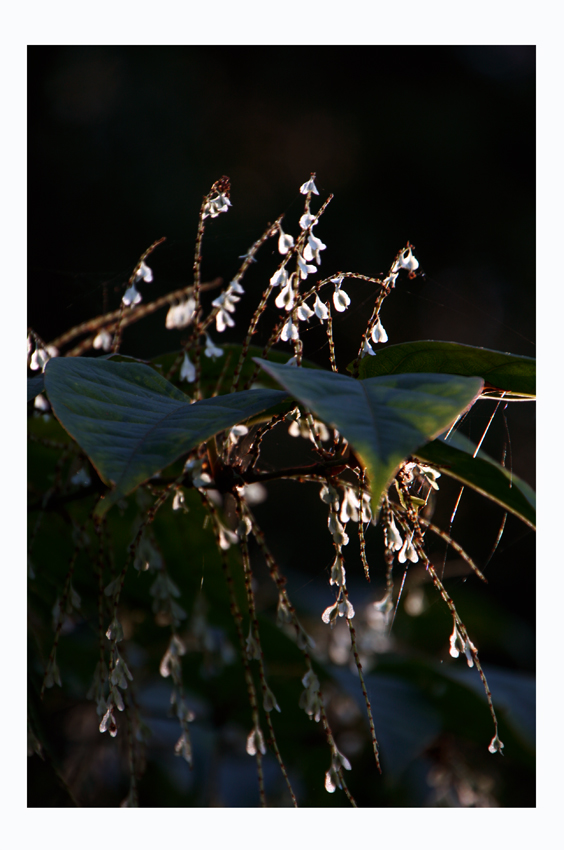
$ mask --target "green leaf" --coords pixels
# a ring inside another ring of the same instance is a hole
[[[31,401],[39,394],[43,392],[44,386],[44,378],[43,374],[26,379],[27,381],[27,402]]]
[[[536,362],[534,358],[449,342],[424,340],[395,345],[379,350],[376,356],[367,356],[360,361],[359,374],[361,378],[365,378],[402,373],[444,373],[468,376],[481,376],[487,383],[483,392],[490,397],[498,397],[493,388],[506,392],[505,398],[509,399],[506,393],[534,398],[536,390]]]
[[[55,416],[86,453],[104,481],[116,484],[115,490],[98,505],[96,513],[101,516],[117,501],[153,475],[218,432],[227,429],[276,404],[285,397],[285,393],[273,390],[250,390],[191,403],[189,398],[162,377],[149,366],[88,358],[55,358],[48,362],[45,372],[45,386]]]
[[[498,504],[518,517],[534,530],[536,522],[536,504],[535,493],[528,484],[481,451],[476,458],[472,457],[477,446],[461,434],[452,434],[447,443],[441,438],[417,449],[412,455],[423,462],[430,463],[440,468],[442,472],[470,487]]]
[[[323,421],[336,428],[350,443],[365,465],[370,478],[373,508],[377,512],[382,494],[390,484],[401,462],[426,441],[432,439],[449,427],[459,414],[475,401],[482,389],[483,382],[480,378],[433,374],[402,375],[373,378],[360,381],[337,373],[306,370],[290,366],[281,366],[256,359],[263,369]]]

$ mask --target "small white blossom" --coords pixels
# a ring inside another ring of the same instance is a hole
[[[497,733],[490,743],[488,748],[489,752],[493,754],[499,751],[501,755],[503,755],[502,750],[504,747],[504,745],[499,738]]]
[[[172,505],[172,509],[175,511],[182,509],[184,509],[185,505],[185,499],[183,491],[179,489],[175,494]]]
[[[180,380],[185,380],[188,382],[194,382],[196,378],[196,370],[194,365],[191,361],[186,351],[184,357],[183,363],[180,370]]]
[[[285,234],[280,224],[278,225],[280,234],[278,242],[278,250],[281,255],[287,254],[290,249],[294,246],[294,240],[292,236],[288,234]]]
[[[300,274],[300,279],[305,280],[309,274],[317,272],[317,266],[306,263],[303,257],[298,253],[297,257]]]
[[[245,293],[245,291],[241,284],[238,281],[234,280],[229,284],[228,291],[230,293],[235,293],[241,295]],[[239,300],[241,299],[236,299]]]
[[[310,232],[308,239],[308,243],[305,248],[303,253],[304,257],[307,261],[315,261],[319,266],[320,260],[319,252],[326,249],[327,246],[318,238]]]
[[[92,344],[95,349],[102,349],[105,351],[109,351],[111,347],[112,341],[112,337],[110,333],[106,330],[102,329],[98,333],[94,339]]]
[[[439,490],[439,487],[435,480],[440,477],[441,477],[441,473],[431,467],[424,465],[418,464],[415,470],[418,474],[425,478],[430,486],[435,490]]]
[[[388,341],[388,336],[386,332],[381,323],[380,318],[379,317],[377,321],[373,327],[371,333],[371,338],[374,343],[384,343]]]
[[[289,312],[293,308],[295,297],[292,282],[290,281],[282,288],[275,301],[275,305],[280,309],[284,309]]]
[[[266,753],[266,749],[262,732],[257,725],[251,732],[247,738],[246,751],[249,755],[254,756],[259,752],[264,755]]]
[[[318,294],[316,297],[314,304],[314,309],[315,315],[319,318],[322,323],[329,318],[329,310],[327,306],[320,299]]]
[[[455,621],[454,624],[453,631],[450,637],[450,644],[449,653],[453,658],[457,658],[461,652],[464,652],[467,660],[468,667],[474,667],[474,659],[473,654],[477,652],[476,648],[469,639],[464,640]]]
[[[384,528],[386,543],[386,548],[398,551],[402,549],[403,545],[403,540],[396,526],[393,515],[391,515],[389,523]]]
[[[367,355],[374,356],[376,355],[376,353],[373,349],[369,342],[365,339],[362,350],[361,354],[361,358]]]
[[[215,345],[207,333],[205,336],[206,342],[205,344],[204,355],[209,358],[216,359],[222,357],[224,352],[221,348]]]
[[[347,309],[350,304],[351,299],[345,291],[341,289],[341,285],[340,282],[335,286],[335,290],[333,294],[333,300],[335,308],[338,312],[343,312]]]
[[[130,287],[126,289],[126,290],[122,298],[122,303],[126,306],[132,306],[141,302],[142,300],[142,296],[137,290],[133,282]]]
[[[270,712],[274,709],[281,713],[281,710],[273,693],[269,687],[265,685],[265,692],[263,696],[263,707],[266,712]]]
[[[230,548],[230,546],[239,542],[238,535],[234,532],[220,525],[219,528],[219,545],[222,550],[226,550]]]
[[[308,229],[315,221],[316,217],[308,212],[305,212],[301,217],[299,221],[300,229],[304,230]]]
[[[204,219],[209,216],[213,218],[217,217],[221,213],[226,212],[232,204],[226,194],[218,193],[217,195],[209,199],[205,205],[202,219]]]
[[[89,486],[91,483],[91,479],[89,473],[85,467],[80,467],[80,469],[72,476],[70,480],[72,484],[79,486]]]
[[[216,315],[216,330],[221,333],[228,327],[234,327],[235,323],[227,311],[222,308],[221,307]]]
[[[189,325],[194,315],[195,303],[194,298],[190,297],[185,301],[170,307],[166,317],[165,324],[167,329],[179,328],[183,328]]]
[[[334,543],[338,546],[345,546],[349,543],[349,538],[345,531],[335,512],[331,511],[328,520],[328,528],[333,537]]]
[[[402,253],[396,262],[399,268],[404,268],[411,272],[416,270],[419,266],[419,262],[412,253],[411,246]],[[391,271],[396,271],[393,267]]]
[[[43,372],[47,362],[50,359],[47,351],[41,347],[37,347],[31,357],[30,365],[30,369],[34,371],[41,369]]]
[[[138,282],[142,280],[147,283],[151,283],[153,280],[153,273],[151,269],[142,261],[137,270],[135,275],[134,282]]]
[[[330,582],[331,585],[336,585],[340,587],[345,586],[346,576],[343,559],[339,552],[336,557],[331,569]]]
[[[310,179],[300,186],[300,193],[306,195],[310,192],[314,194],[319,195],[319,193],[316,187],[314,182],[315,174],[313,174]]]
[[[44,395],[40,393],[35,397],[34,402],[34,409],[46,412],[50,409],[50,405],[47,399]]]
[[[398,557],[398,563],[404,563],[408,560],[415,564],[420,560],[415,549],[412,544],[412,534],[409,534],[404,543],[402,548],[399,552]]]
[[[282,286],[286,286],[288,282],[288,273],[285,267],[281,268],[283,269],[278,269],[270,279],[270,285],[273,287]]]
[[[314,312],[304,301],[297,309],[297,316],[300,321],[307,321],[310,317],[314,315]]]
[[[298,325],[293,322],[292,317],[289,318],[283,327],[280,336],[281,340],[286,341],[295,340],[299,340],[299,330]]]

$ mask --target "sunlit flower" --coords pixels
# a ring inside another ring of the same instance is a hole
[[[504,747],[504,745],[499,738],[497,733],[490,743],[488,748],[489,752],[493,754],[498,752],[503,756],[502,750]]]
[[[314,305],[314,309],[315,315],[319,318],[322,323],[329,318],[329,310],[327,306],[320,299],[317,293]]]
[[[303,254],[304,258],[308,261],[315,261],[319,266],[320,260],[319,252],[326,249],[327,246],[310,231],[308,238],[308,243],[305,248]]]
[[[254,756],[259,752],[262,754],[266,754],[266,749],[262,732],[258,724],[251,732],[247,738],[246,751],[249,755]]]
[[[226,194],[218,193],[217,195],[209,199],[205,205],[202,217],[204,219],[209,216],[213,218],[217,217],[221,213],[226,212],[232,204]]]
[[[310,317],[314,315],[314,312],[304,301],[297,309],[297,316],[300,321],[307,321]]]
[[[38,346],[31,356],[30,369],[34,371],[41,369],[43,371],[47,362],[50,358],[46,350]]]
[[[332,534],[334,543],[338,546],[345,546],[349,543],[349,538],[345,531],[343,526],[339,520],[336,513],[331,510],[328,520],[328,527],[331,534]]]
[[[265,685],[265,691],[263,697],[263,707],[266,712],[269,712],[275,709],[279,712],[282,712],[273,693],[269,687]]]
[[[235,305],[240,299],[237,293],[244,293],[243,287],[237,281],[232,281],[227,290],[218,297],[212,301],[212,306],[219,308],[216,317],[216,328],[218,332],[223,332],[227,326],[232,327],[236,324],[229,314],[234,312],[236,308]]]
[[[290,249],[294,246],[294,240],[292,236],[284,233],[281,224],[278,225],[280,234],[278,242],[278,249],[279,253],[283,255],[287,254]]]
[[[132,306],[141,302],[142,300],[142,296],[137,290],[133,282],[130,287],[126,289],[126,290],[122,298],[122,303],[126,306]]]
[[[305,230],[309,228],[315,221],[317,217],[306,211],[301,217],[299,221],[300,229]]]
[[[209,358],[216,359],[222,357],[224,352],[221,348],[215,345],[207,333],[205,336],[206,341],[205,344],[204,355]]]
[[[343,559],[340,553],[338,553],[333,564],[331,569],[330,582],[331,585],[336,585],[340,587],[345,586],[346,576]]]
[[[180,510],[185,508],[185,497],[183,492],[180,488],[175,494],[172,505],[172,509],[175,511]]]
[[[282,341],[299,340],[299,330],[298,325],[293,322],[292,317],[289,317],[287,321],[284,325],[281,332],[280,337]]]
[[[335,308],[338,312],[344,312],[350,304],[351,299],[347,293],[341,289],[342,276],[341,278],[336,279],[335,290],[333,294],[333,301]]]
[[[134,282],[138,282],[142,280],[147,283],[151,283],[153,280],[153,273],[151,269],[143,262],[140,263],[135,275]]]
[[[284,287],[288,282],[288,273],[285,267],[281,268],[283,269],[278,269],[270,279],[270,285],[273,287],[282,286]]]
[[[111,347],[112,341],[112,337],[110,333],[106,330],[102,329],[98,333],[94,339],[92,344],[95,349],[102,349],[105,351],[109,351]]]
[[[372,327],[371,336],[373,343],[384,343],[388,341],[388,336],[384,328],[381,323],[379,316],[376,324]]]
[[[50,407],[49,401],[47,399],[44,395],[40,393],[35,397],[34,402],[34,409],[44,412],[49,411]]]
[[[113,712],[113,703],[111,703],[100,723],[99,728],[99,732],[103,733],[108,730],[110,734],[114,738],[117,734],[118,729]]]
[[[457,658],[461,652],[464,652],[467,661],[468,667],[474,667],[474,655],[477,651],[473,643],[468,639],[465,640],[462,636],[455,620],[454,624],[453,631],[450,637],[450,644],[449,653],[453,658]]]
[[[412,534],[409,534],[404,543],[398,555],[398,563],[404,563],[408,560],[415,564],[420,560],[415,549],[412,544]]]
[[[320,720],[322,704],[319,695],[320,685],[319,680],[311,668],[306,673],[302,679],[302,684],[305,689],[300,696],[299,703],[299,707],[305,710],[307,714],[317,722]]]
[[[280,309],[284,309],[289,312],[293,308],[295,297],[291,279],[285,286],[283,286],[275,301],[275,305]]]
[[[319,195],[319,193],[316,187],[314,182],[315,174],[312,174],[309,180],[300,186],[300,193],[306,195],[310,192],[314,194]]]
[[[300,279],[305,280],[309,274],[317,272],[317,266],[306,263],[303,257],[298,253],[297,257],[298,265],[300,273]]]
[[[402,549],[404,543],[395,523],[393,515],[390,515],[389,522],[384,526],[384,530],[386,543],[386,548],[398,551]]]
[[[363,345],[362,351],[361,353],[361,357],[363,357],[367,355],[374,356],[376,355],[376,352],[375,352],[370,344],[367,339],[365,339]]]
[[[411,247],[409,247],[400,255],[394,264],[398,268],[402,268],[411,272],[416,270],[419,266],[419,262],[412,253]],[[396,271],[396,268],[392,267],[392,272]]]

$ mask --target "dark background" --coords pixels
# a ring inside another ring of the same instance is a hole
[[[387,270],[398,250],[410,239],[426,277],[402,281],[382,311],[391,344],[413,339],[450,340],[535,356],[535,47],[34,47],[29,49],[29,280],[28,323],[47,342],[79,322],[118,306],[127,279],[144,248],[163,235],[168,239],[151,258],[156,283],[142,290],[147,300],[190,283],[197,215],[202,196],[223,173],[231,177],[233,207],[208,225],[204,242],[203,280],[231,279],[243,254],[268,224],[283,213],[285,230],[296,235],[304,201],[298,189],[314,170],[321,200],[336,195],[315,231],[328,246],[322,257],[322,274],[340,270],[376,275]],[[534,536],[512,519],[489,569],[490,586],[479,590],[513,618],[506,645],[491,644],[489,662],[531,673],[534,667]],[[513,469],[534,486],[534,409],[530,404],[511,404],[506,411]],[[501,517],[482,503],[478,526],[471,497],[457,518],[458,538],[483,564],[493,545]],[[370,313],[373,295],[369,284],[350,283],[353,305],[335,331],[339,365],[343,367],[356,353],[355,344]],[[146,358],[178,346],[178,337],[165,331],[162,316],[125,330],[122,351]],[[275,245],[268,243],[246,278],[247,299],[254,304],[277,263]],[[477,441],[494,407],[487,401],[469,417],[465,431]],[[499,460],[508,432],[499,414],[484,445]],[[325,338],[312,336],[311,358],[327,366]],[[214,341],[240,341],[247,303],[242,301],[238,326]],[[434,521],[446,528],[457,490],[453,489]],[[292,557],[282,534],[279,542],[281,558]]]

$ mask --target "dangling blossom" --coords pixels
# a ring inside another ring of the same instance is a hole
[[[31,370],[35,371],[40,369],[44,371],[45,366],[50,358],[48,352],[44,349],[38,346],[31,356],[30,367]]]
[[[404,543],[398,555],[398,563],[404,563],[408,560],[415,564],[420,560],[415,549],[412,544],[412,534],[409,534]]]
[[[360,501],[357,494],[352,487],[346,487],[344,493],[344,497],[341,505],[340,520],[344,524],[351,520],[358,523],[361,518],[363,523],[367,523],[371,521],[372,517],[372,512],[370,502],[370,493],[362,493],[362,498]]]
[[[412,253],[411,247],[407,247],[397,259],[391,269],[392,273],[401,268],[405,269],[411,272],[415,271],[419,266],[419,262]]]
[[[438,491],[440,486],[435,482],[437,478],[441,477],[441,473],[431,467],[422,464],[418,464],[415,469],[416,473],[425,478],[429,485],[434,489]]]
[[[165,324],[167,329],[179,328],[180,329],[189,325],[193,318],[196,304],[194,298],[190,297],[185,301],[176,305],[170,307],[166,317]]]
[[[287,254],[290,249],[294,246],[294,240],[292,236],[284,233],[281,224],[278,225],[280,235],[278,242],[278,250],[281,255]]]
[[[319,680],[311,667],[302,678],[302,684],[305,689],[300,696],[299,701],[299,707],[305,710],[309,717],[317,722],[320,721],[322,704],[319,696],[320,686]]]
[[[493,754],[499,752],[503,756],[502,750],[504,747],[504,745],[499,738],[500,737],[496,734],[490,743],[488,747],[489,752]]]
[[[134,282],[138,282],[142,280],[147,283],[151,283],[153,280],[153,273],[151,269],[143,262],[140,263],[139,267],[135,273]]]
[[[450,645],[449,654],[454,658],[458,658],[460,653],[464,651],[467,661],[468,667],[474,667],[474,662],[473,653],[477,652],[476,648],[469,639],[465,640],[462,636],[455,620],[454,624],[453,631],[450,637]]]
[[[141,302],[142,300],[142,296],[137,290],[134,281],[129,288],[127,288],[122,298],[122,303],[126,306],[132,306]]]
[[[50,405],[47,399],[44,395],[40,393],[35,397],[34,402],[34,409],[44,412],[49,411]]]
[[[335,290],[333,294],[333,300],[335,308],[338,312],[344,312],[350,304],[351,299],[346,292],[341,289],[341,286],[344,276],[340,275],[336,278],[332,279],[332,281],[335,285]]]
[[[373,327],[371,333],[371,338],[374,343],[384,343],[388,341],[388,336],[383,326],[379,317],[376,323]]]
[[[342,788],[342,783],[339,774],[341,767],[343,767],[347,770],[352,770],[351,765],[348,759],[335,747],[331,766],[325,775],[325,789],[330,793],[334,793],[337,787]]]
[[[196,370],[194,365],[191,361],[186,351],[184,357],[183,363],[180,370],[180,380],[185,380],[190,383],[195,381],[196,377]]]
[[[314,310],[315,314],[319,319],[322,323],[329,318],[329,310],[327,306],[320,299],[317,293],[314,305]]]
[[[112,341],[112,336],[107,330],[103,329],[98,333],[94,339],[92,344],[95,349],[102,349],[105,351],[109,351],[111,347]]]
[[[228,446],[230,448],[236,444],[242,436],[248,434],[249,430],[247,426],[240,424],[232,427],[229,432],[227,440]]]
[[[219,524],[219,531],[218,535],[219,539],[219,545],[221,549],[225,551],[229,549],[231,545],[239,543],[239,538],[237,534],[229,529],[226,528]]]
[[[288,312],[292,310],[295,297],[291,279],[282,289],[275,300],[275,305],[280,309],[284,309]]]
[[[262,732],[258,725],[253,728],[247,739],[246,751],[249,755],[254,756],[259,752],[262,754],[266,754],[266,749]]]
[[[288,282],[288,273],[285,267],[281,268],[283,269],[278,269],[270,279],[270,285],[273,287],[282,286],[286,286]]]
[[[376,352],[375,352],[370,344],[366,338],[364,342],[361,354],[361,358],[367,355],[373,356],[376,356]]]
[[[319,266],[320,260],[319,252],[326,249],[327,246],[310,231],[308,238],[308,243],[303,252],[304,258],[308,261],[315,261]]]
[[[332,605],[325,609],[321,617],[323,622],[332,626],[334,626],[338,617],[344,617],[347,619],[352,619],[356,615],[353,607],[346,597],[337,601]]]
[[[253,632],[253,628],[251,623],[248,636],[246,640],[246,653],[249,660],[260,660],[261,656],[261,652],[260,645],[257,640]]]
[[[331,534],[332,534],[334,543],[338,546],[345,546],[349,543],[349,538],[345,531],[343,526],[339,520],[336,513],[331,510],[328,520],[328,527]]]
[[[389,521],[384,527],[384,531],[386,544],[386,548],[396,551],[401,550],[404,544],[402,537],[397,528],[393,515],[391,513]]]
[[[110,702],[110,705],[107,710],[99,726],[99,731],[103,733],[108,730],[112,737],[116,737],[118,730],[117,724],[113,712],[114,704]]]
[[[284,341],[297,340],[299,339],[299,330],[298,325],[294,323],[291,316],[290,316],[287,321],[284,325],[281,332],[280,339]]]
[[[300,321],[308,321],[310,317],[314,315],[314,311],[308,306],[306,302],[303,302],[297,309],[297,316]]]
[[[204,338],[206,339],[204,353],[205,356],[214,360],[223,356],[223,350],[219,347],[215,345],[207,333]]]
[[[315,223],[317,217],[306,211],[301,217],[299,221],[300,228],[303,230],[307,230],[311,225]]]
[[[300,186],[300,193],[306,195],[310,192],[314,194],[319,195],[319,193],[316,187],[314,182],[315,174],[313,174],[310,179]]]
[[[236,324],[229,314],[234,312],[236,303],[240,300],[238,293],[243,294],[245,289],[236,281],[232,281],[227,290],[212,302],[212,306],[219,308],[216,317],[216,327],[218,332],[223,332],[227,326],[232,327]]]
[[[205,205],[202,217],[204,219],[209,216],[213,218],[217,217],[221,213],[228,211],[228,208],[232,205],[230,200],[225,193],[219,193],[214,197],[209,199]]]
[[[344,562],[341,554],[338,553],[331,568],[330,583],[332,585],[336,585],[340,587],[344,587],[346,580],[346,574],[344,566]]]
[[[183,491],[180,489],[178,489],[175,494],[173,501],[172,506],[173,511],[182,510],[187,510],[185,504],[185,497]]]
[[[270,712],[274,709],[281,713],[281,710],[273,693],[269,687],[265,684],[265,691],[263,697],[263,707],[266,712]]]
[[[302,255],[298,253],[297,258],[300,274],[300,279],[305,280],[309,274],[317,272],[317,266],[306,263]]]

